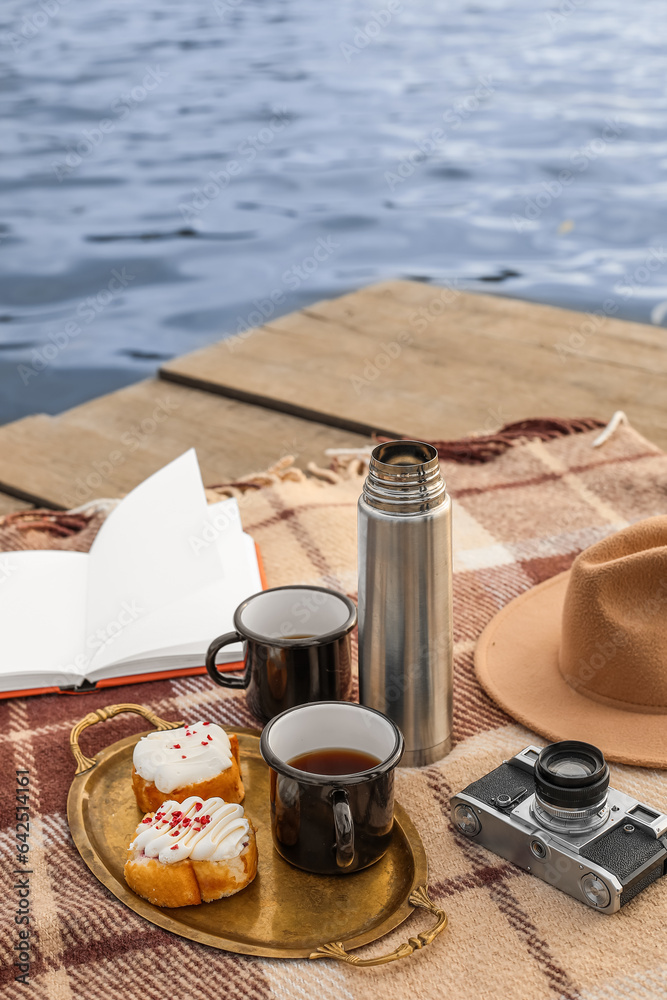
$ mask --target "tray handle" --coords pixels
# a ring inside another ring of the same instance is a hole
[[[437,922],[430,930],[424,931],[400,945],[392,953],[374,958],[362,959],[346,952],[342,942],[332,942],[318,947],[316,951],[310,954],[309,959],[332,958],[359,967],[370,967],[382,965],[407,957],[431,943],[447,926],[448,918],[444,910],[437,908],[428,895],[427,887],[421,884],[409,895],[409,903],[416,908],[424,908],[437,917]]]
[[[163,731],[178,728],[184,725],[183,721],[168,721],[161,718],[145,707],[137,704],[117,704],[91,712],[72,728],[70,735],[70,748],[77,764],[75,775],[78,775],[90,769],[96,764],[96,760],[85,756],[79,746],[79,738],[85,729],[101,721],[105,721],[122,713],[129,712],[137,714],[143,717],[158,731]]]

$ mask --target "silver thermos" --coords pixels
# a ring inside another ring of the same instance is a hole
[[[451,748],[452,716],[452,580],[451,503],[440,470],[436,448],[420,441],[391,441],[378,445],[372,452],[368,476],[358,503],[358,593],[360,702],[387,714],[402,730],[406,748],[400,766],[422,766],[442,758]]]

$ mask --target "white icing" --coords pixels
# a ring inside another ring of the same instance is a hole
[[[147,781],[152,781],[160,792],[167,794],[178,788],[213,778],[233,765],[229,738],[220,726],[209,722],[198,722],[191,725],[168,731],[153,732],[139,741],[134,748],[133,761],[137,773]]]
[[[173,863],[189,858],[195,861],[221,861],[237,857],[248,842],[249,824],[244,815],[244,809],[240,804],[226,803],[221,797],[212,797],[205,800],[196,796],[190,796],[182,804],[171,800],[164,803],[152,817],[149,813],[139,826],[137,835],[130,845],[130,849],[143,850],[147,857],[154,858],[165,864]]]

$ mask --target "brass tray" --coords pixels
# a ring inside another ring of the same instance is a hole
[[[128,842],[142,814],[136,804],[130,781],[133,749],[142,733],[124,738],[98,753],[94,760],[83,755],[77,741],[84,728],[127,711],[140,714],[160,730],[175,728],[184,723],[164,721],[140,705],[117,705],[90,713],[71,732],[71,749],[79,766],[68,795],[68,821],[75,845],[90,870],[118,899],[150,922],[190,940],[235,953],[276,958],[334,958],[359,966],[383,964],[408,956],[432,941],[446,926],[447,916],[427,897],[427,861],[421,838],[404,809],[396,803],[394,835],[389,851],[378,863],[351,876],[318,876],[293,868],[274,851],[271,835],[269,797],[269,769],[259,754],[259,732],[228,726],[238,737],[246,796],[243,805],[256,828],[260,867],[254,882],[235,896],[210,903],[171,909],[154,906],[130,890],[122,876]],[[404,921],[416,907],[423,907],[437,917],[436,925],[406,942],[389,955],[365,960],[346,951],[377,940]]]

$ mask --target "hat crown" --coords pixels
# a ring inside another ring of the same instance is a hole
[[[559,664],[561,673],[570,686],[591,699],[634,712],[667,713],[667,515],[638,522],[604,539],[582,552],[573,563],[564,604]]]

